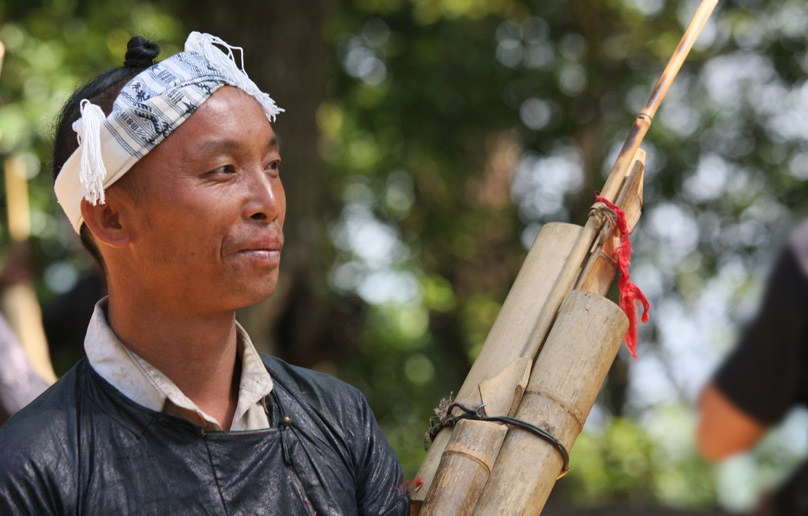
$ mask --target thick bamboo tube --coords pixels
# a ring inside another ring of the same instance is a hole
[[[489,476],[498,452],[507,432],[506,426],[500,423],[468,420],[462,420],[456,425],[451,439],[442,456],[440,465],[428,495],[420,512],[420,516],[465,516],[470,515]]]
[[[570,250],[577,240],[581,230],[580,226],[562,223],[550,223],[543,226],[537,236],[490,332],[456,399],[465,400],[474,394],[480,383],[497,375],[516,359],[520,357],[529,338],[535,321],[544,307],[545,302],[570,254]],[[414,515],[425,499],[452,433],[452,428],[445,428],[436,437],[417,474],[421,484],[411,487],[410,492]]]
[[[601,296],[588,292],[575,290],[567,296],[532,372],[530,382],[515,416],[550,432],[569,450],[579,434],[619,348],[628,325],[627,318],[616,304]],[[562,468],[562,459],[558,451],[550,444],[525,430],[514,428],[508,432],[488,481],[473,512],[474,516],[527,515],[539,515]]]
[[[493,377],[500,372],[515,359],[523,355],[523,351],[536,318],[543,308],[545,301],[569,255],[571,248],[578,238],[581,230],[580,226],[563,223],[551,223],[543,226],[537,236],[476,360],[457,395],[457,400],[462,400],[469,396],[483,380]]]

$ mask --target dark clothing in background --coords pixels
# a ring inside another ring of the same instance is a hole
[[[766,295],[757,316],[743,332],[738,345],[721,366],[715,376],[714,383],[721,392],[746,414],[762,423],[769,425],[779,422],[794,405],[808,405],[808,324],[808,278],[802,268],[796,251],[790,245],[781,254],[769,279]]]
[[[188,421],[146,409],[125,397],[98,375],[84,359],[39,398],[0,428],[0,514],[97,515],[303,515],[409,515],[409,503],[400,465],[375,420],[361,392],[328,375],[292,366],[274,357],[261,356],[274,381],[273,393],[266,397],[272,428],[262,431],[205,433]],[[291,420],[291,426],[280,424],[286,414]]]
[[[808,223],[792,233],[789,245],[781,253],[768,281],[766,295],[756,317],[743,332],[739,344],[720,367],[713,380],[717,388],[735,405],[749,416],[767,426],[780,422],[792,408],[798,405],[808,405]],[[755,516],[808,516],[808,463],[803,462],[779,488],[764,499]]]
[[[85,356],[84,345],[84,338],[97,301],[106,295],[106,286],[104,278],[96,269],[92,270],[80,278],[70,290],[52,301],[42,309],[43,328],[47,339],[52,359],[57,376],[65,372],[79,360]]]

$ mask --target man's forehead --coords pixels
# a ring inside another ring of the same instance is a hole
[[[237,152],[246,147],[245,141],[233,137],[229,134],[219,135],[211,133],[207,139],[194,141],[194,145],[188,148],[190,152],[214,155],[224,153]],[[264,150],[270,151],[279,149],[279,139],[273,132],[268,136]]]
[[[279,147],[279,140],[259,103],[253,98],[237,88],[226,86],[215,93],[173,133],[162,143],[169,147],[181,146],[182,148],[195,153],[203,152],[208,153],[237,150],[246,143],[236,135],[243,131],[259,131],[263,133],[267,149]]]

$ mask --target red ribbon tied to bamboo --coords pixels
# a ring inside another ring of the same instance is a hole
[[[620,271],[620,276],[618,283],[620,294],[619,304],[629,320],[629,326],[625,338],[625,345],[635,359],[637,358],[636,350],[637,342],[637,302],[642,303],[644,311],[641,319],[643,323],[647,323],[649,316],[650,305],[647,299],[638,286],[631,281],[629,271],[632,250],[629,237],[631,232],[628,227],[625,214],[621,209],[604,197],[596,194],[596,201],[603,203],[615,213],[617,218],[617,229],[620,233],[618,246],[615,253]]]

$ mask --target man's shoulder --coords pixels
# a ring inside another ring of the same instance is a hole
[[[314,426],[341,435],[346,432],[345,439],[360,427],[365,428],[375,424],[375,419],[364,395],[359,389],[328,374],[289,364],[276,357],[261,355],[273,380],[275,395],[290,415],[295,414],[298,418],[304,415]]]
[[[15,455],[27,454],[37,449],[45,448],[51,445],[53,441],[62,441],[71,434],[70,426],[75,424],[76,414],[76,397],[78,377],[83,374],[84,364],[79,364],[52,385],[33,401],[15,414],[4,424],[0,428],[0,464],[7,463]]]
[[[274,383],[280,383],[282,387],[295,394],[302,395],[309,393],[332,398],[347,398],[354,402],[364,402],[364,395],[355,387],[333,376],[326,373],[290,364],[279,358],[268,355],[262,354],[260,355],[272,378]]]
[[[71,499],[77,475],[78,462],[76,458],[78,451],[77,421],[79,417],[77,403],[78,383],[83,367],[77,366],[25,407],[12,416],[0,429],[0,514],[59,514],[63,503]]]

